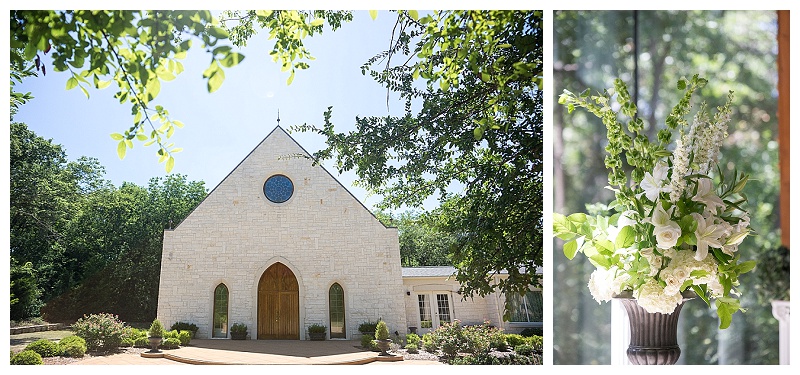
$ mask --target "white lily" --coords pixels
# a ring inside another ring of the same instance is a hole
[[[705,204],[705,212],[716,213],[716,207],[725,208],[725,204],[714,191],[712,181],[707,178],[699,178],[697,182],[698,187],[697,192],[692,198],[693,201],[699,202]]]
[[[707,222],[703,216],[696,213],[690,214],[694,217],[697,223],[697,228],[695,232],[697,243],[697,250],[694,257],[696,260],[701,261],[707,257],[708,253],[708,247],[721,248],[724,246],[720,241],[720,237],[724,235],[725,230],[724,227],[711,223]]]

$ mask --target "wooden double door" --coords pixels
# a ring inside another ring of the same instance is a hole
[[[258,322],[257,339],[290,339],[299,340],[299,289],[297,279],[289,268],[281,263],[275,263],[264,272],[260,279],[258,289]]]

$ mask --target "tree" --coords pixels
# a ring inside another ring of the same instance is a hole
[[[155,103],[163,82],[170,81],[185,70],[181,62],[196,41],[212,56],[209,66],[203,73],[208,92],[214,92],[223,84],[225,77],[224,70],[240,63],[245,57],[231,47],[219,43],[229,38],[229,33],[208,10],[153,10],[141,11],[119,10],[112,11],[94,10],[12,10],[10,16],[12,72],[27,72],[12,76],[11,100],[13,113],[18,106],[31,98],[30,94],[16,93],[13,89],[13,83],[31,75],[31,71],[47,73],[42,60],[50,55],[55,71],[69,71],[71,76],[66,83],[67,90],[78,88],[89,98],[89,88],[103,89],[115,83],[118,89],[114,97],[131,106],[132,124],[127,130],[112,133],[111,138],[117,142],[117,153],[122,160],[135,141],[143,142],[146,147],[157,143],[159,163],[164,162],[166,171],[170,173],[175,161],[174,154],[183,150],[168,141],[176,130],[183,127],[183,123],[173,118],[167,109]],[[291,71],[288,83],[292,81],[296,69],[306,69],[309,63],[295,59],[314,59],[303,46],[302,39],[321,32],[326,20],[335,29],[350,18],[349,12],[251,11],[232,21],[241,21],[245,27],[254,20],[271,29],[276,42],[273,51],[274,61],[281,60],[282,68]],[[232,41],[239,41],[248,36],[238,32],[239,28],[233,27]],[[240,16],[235,12],[228,12],[232,16]]]
[[[433,224],[436,219],[433,215],[413,212],[403,212],[396,216],[377,211],[376,215],[385,225],[398,227],[401,264],[404,267],[427,266],[438,266],[453,265],[448,256],[449,251],[455,242],[455,236],[448,232],[438,231]]]
[[[313,155],[316,160],[335,159],[338,172],[354,170],[362,187],[383,196],[381,208],[420,207],[425,199],[437,193],[441,203],[435,228],[457,236],[450,254],[464,295],[486,295],[495,289],[494,275],[507,270],[509,277],[496,286],[506,293],[521,293],[540,283],[535,267],[542,264],[542,66],[542,13],[535,11],[437,11],[420,19],[413,11],[400,11],[389,50],[379,53],[361,68],[389,91],[398,93],[406,102],[406,116],[356,118],[356,131],[338,134],[330,122],[332,107],[325,112],[323,126],[305,124],[291,127],[295,130],[315,132],[326,138],[327,147]],[[421,110],[412,114],[412,104],[421,101]]]

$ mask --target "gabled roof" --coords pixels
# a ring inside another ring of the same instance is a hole
[[[246,160],[274,134],[279,130],[284,134],[301,150],[304,157],[311,158],[311,154],[301,145],[285,130],[279,125],[278,125],[264,138],[227,174],[198,204],[182,221],[176,224],[172,230],[177,229],[194,211],[224,183]],[[374,213],[370,210],[357,198],[336,178],[326,169],[321,164],[317,165],[334,180],[338,184],[356,201],[380,223],[386,228],[397,228],[394,226],[387,226],[377,218]]]

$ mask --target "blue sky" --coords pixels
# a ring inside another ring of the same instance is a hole
[[[278,110],[283,129],[302,123],[323,124],[323,111],[329,106],[334,106],[332,120],[338,131],[352,130],[356,116],[381,116],[389,114],[402,115],[403,103],[392,97],[387,110],[386,91],[369,77],[361,74],[360,65],[388,46],[394,19],[394,13],[381,11],[374,22],[366,11],[355,11],[354,20],[335,32],[326,29],[323,34],[308,38],[304,42],[314,58],[309,69],[297,72],[292,85],[285,84],[288,76],[268,55],[273,45],[265,33],[254,36],[241,51],[246,57],[239,65],[225,70],[225,82],[218,91],[208,94],[202,74],[211,59],[196,40],[184,63],[185,71],[172,81],[162,83],[161,91],[154,103],[165,107],[173,118],[186,124],[169,140],[185,150],[175,155],[176,163],[172,172],[187,175],[189,180],[204,181],[210,191],[277,125]],[[31,92],[35,99],[21,108],[14,121],[26,123],[38,135],[64,146],[70,160],[85,156],[97,158],[106,169],[106,178],[118,187],[124,181],[146,186],[151,177],[165,176],[164,163],[159,165],[155,146],[146,147],[137,142],[122,161],[117,157],[116,144],[108,135],[128,129],[133,121],[128,103],[120,104],[113,96],[118,89],[113,85],[103,90],[91,89],[89,99],[78,89],[66,90],[67,73],[56,73],[48,64],[47,75],[28,79],[16,87],[18,91]],[[355,175],[351,172],[339,176],[329,161],[325,167],[361,201],[371,208],[380,198],[368,195],[365,190],[352,186]],[[308,151],[312,153],[325,146],[321,136],[294,132],[292,136]],[[435,200],[429,200],[428,208],[435,206]]]

